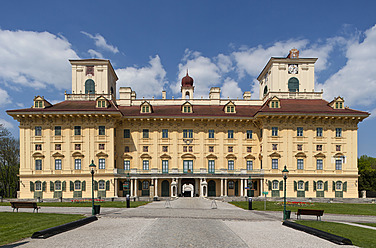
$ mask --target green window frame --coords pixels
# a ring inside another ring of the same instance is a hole
[[[169,161],[167,160],[162,160],[162,173],[168,173],[169,171]]]
[[[55,159],[55,170],[62,170],[62,160],[60,159]]]
[[[77,136],[81,135],[81,126],[74,126],[74,135]]]
[[[316,136],[318,137],[322,137],[323,135],[323,128],[320,127],[316,129]]]
[[[40,159],[36,159],[35,162],[35,170],[42,170],[42,160]]]
[[[61,126],[55,126],[54,131],[55,129],[55,136],[61,136]]]
[[[215,173],[215,160],[208,160],[208,173]]]
[[[91,79],[89,79],[85,81],[85,94],[95,94],[95,82]]]
[[[143,129],[143,136],[144,140],[145,138],[149,138],[149,129]]]
[[[278,127],[272,127],[272,136],[278,136]]]
[[[105,126],[99,126],[98,129],[98,134],[101,135],[105,135],[105,129],[106,131]]]
[[[35,129],[35,136],[42,136],[42,127],[40,126],[36,126]]]
[[[104,158],[100,158],[99,161],[98,169],[105,169],[105,164],[106,160]]]

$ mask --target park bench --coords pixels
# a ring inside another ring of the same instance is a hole
[[[298,220],[300,216],[300,220],[301,219],[301,215],[313,215],[317,217],[317,221],[320,217],[320,222],[321,220],[321,216],[323,216],[324,210],[307,209],[298,209],[297,214],[296,212],[297,218]]]
[[[40,207],[38,207],[36,202],[10,202],[11,204],[12,209],[13,207],[13,213],[15,209],[17,209],[17,213],[19,208],[33,208],[33,212],[34,214],[35,210],[36,210],[38,214],[38,209],[40,209]]]

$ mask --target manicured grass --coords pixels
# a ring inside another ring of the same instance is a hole
[[[357,224],[371,226],[372,227],[376,227],[376,223],[357,223]]]
[[[43,206],[58,207],[91,207],[93,203],[89,202],[41,202],[43,203],[39,203],[36,205],[43,207]],[[119,208],[126,208],[126,202],[117,201],[111,202],[113,201],[109,201],[107,202],[95,202],[95,205],[100,205],[102,209],[104,207]],[[135,208],[146,204],[150,202],[142,201],[138,201],[134,202],[132,201],[131,200],[130,205],[131,208]],[[0,203],[1,206],[10,206],[10,203]]]
[[[311,227],[333,234],[346,238],[350,239],[354,245],[361,247],[376,247],[376,230],[372,230],[360,227],[352,226],[344,224],[338,223],[319,221],[304,221],[296,221],[296,223]]]
[[[369,215],[376,216],[376,204],[363,204],[341,203],[311,203],[308,205],[295,206],[289,205],[285,209],[295,212],[300,208],[305,209],[303,208],[310,209],[317,209],[324,210],[324,216],[326,212],[327,213],[338,214],[363,215]],[[277,202],[267,201],[266,211],[283,211],[283,202]],[[264,201],[253,201],[252,206],[254,210],[264,210]],[[248,209],[248,202],[243,201],[241,202],[229,202],[232,204],[239,207],[244,209]]]
[[[30,237],[34,232],[42,230],[84,218],[86,217],[82,215],[64,214],[24,213],[14,213],[0,212],[0,245],[6,244],[12,242],[25,238]]]

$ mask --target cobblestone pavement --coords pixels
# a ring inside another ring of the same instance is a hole
[[[153,203],[134,209],[107,209],[99,216],[99,220],[73,230],[53,236],[47,239],[25,239],[7,247],[105,247],[198,247],[323,247],[337,247],[333,243],[316,237],[281,225],[281,213],[258,211],[251,211],[240,209],[230,204],[222,202],[213,202],[209,200],[200,198],[180,198],[169,203],[162,201]],[[64,213],[91,212],[88,208],[64,210]],[[52,209],[48,208],[48,212],[53,211],[57,212],[59,208]]]

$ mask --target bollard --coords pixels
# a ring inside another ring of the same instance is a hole
[[[63,202],[63,199],[61,195],[59,198],[60,202]]]
[[[126,197],[126,204],[127,208],[130,208],[130,197],[128,194]]]
[[[252,197],[249,197],[248,200],[248,210],[253,210],[252,207]]]

